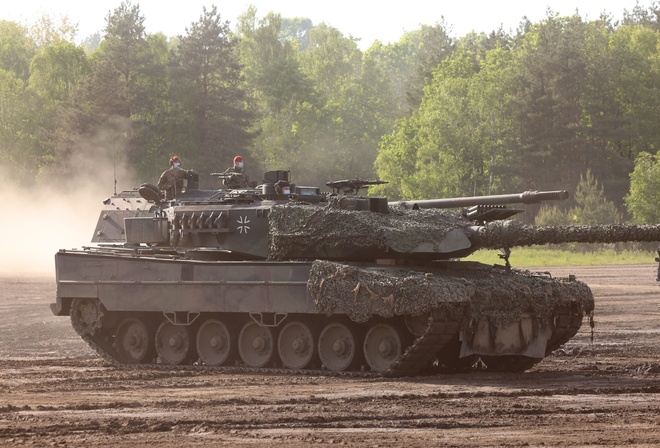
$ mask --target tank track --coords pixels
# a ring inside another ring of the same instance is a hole
[[[458,332],[460,328],[461,319],[452,318],[442,311],[438,310],[433,310],[426,332],[420,337],[410,346],[406,350],[402,357],[387,371],[382,375],[388,377],[409,377],[414,376],[428,367],[435,359],[439,351],[452,341],[452,339]]]
[[[390,369],[384,372],[348,371],[334,371],[318,369],[259,368],[236,366],[210,366],[199,364],[189,364],[175,365],[155,363],[144,363],[134,364],[124,363],[111,353],[114,349],[111,341],[111,336],[102,330],[92,336],[74,325],[74,329],[89,346],[105,361],[117,368],[128,370],[143,370],[212,372],[232,374],[267,374],[301,376],[350,377],[370,378],[389,377],[410,377],[420,375],[433,375],[439,373],[431,367],[439,351],[450,343],[460,329],[462,317],[455,317],[442,310],[434,310],[429,319],[429,324],[424,334],[416,339]],[[546,356],[548,356],[576,334],[582,323],[582,312],[576,307],[561,309],[555,320],[555,327],[547,344]],[[495,371],[508,372],[521,372],[531,368],[544,359],[516,356],[500,356]]]
[[[448,316],[445,312],[435,311],[429,319],[429,325],[424,334],[416,339],[406,350],[399,360],[388,370],[384,372],[344,371],[333,371],[321,369],[258,368],[237,366],[210,366],[198,364],[189,364],[175,365],[155,363],[147,363],[131,364],[123,362],[113,355],[113,348],[110,335],[102,330],[93,336],[73,327],[83,340],[105,361],[117,368],[129,370],[191,371],[204,371],[233,374],[275,374],[280,375],[375,378],[382,377],[408,377],[417,375],[432,363],[440,350],[449,343],[460,327],[460,320]]]
[[[566,307],[559,310],[558,315],[555,320],[554,328],[551,337],[547,343],[546,356],[550,355],[554,351],[561,347],[565,343],[569,341],[579,330],[582,324],[583,318],[583,311],[574,303],[570,308]],[[593,321],[591,321],[591,326],[593,329]]]

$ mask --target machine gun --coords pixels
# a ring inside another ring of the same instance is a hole
[[[221,173],[211,173],[210,175],[222,180],[225,185],[228,186],[228,181],[232,179],[238,179],[243,177],[246,175],[243,173],[227,173],[223,172]],[[254,188],[258,185],[255,181],[251,181],[247,187],[250,188]]]
[[[363,180],[356,178],[357,179],[342,180],[326,182],[326,186],[332,187],[334,193],[353,194],[357,194],[360,189],[365,189],[372,185],[378,185],[387,183],[387,181],[377,180]]]
[[[244,175],[244,173],[227,173],[224,172],[220,173],[210,173],[211,176],[214,176],[218,178],[223,180],[232,178],[233,177],[240,177]]]

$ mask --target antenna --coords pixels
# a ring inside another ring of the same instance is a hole
[[[113,151],[113,172],[114,192],[115,197],[117,194],[117,184],[116,165],[116,144],[115,147],[115,151]]]

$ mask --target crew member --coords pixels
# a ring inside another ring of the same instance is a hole
[[[179,157],[175,155],[169,159],[170,168],[162,173],[158,182],[158,188],[165,191],[166,200],[170,200],[175,199],[182,190],[184,185],[184,180],[188,179],[190,175],[195,172],[192,170],[185,170],[181,169],[181,163]]]
[[[278,195],[290,195],[291,193],[291,187],[289,182],[282,180],[278,181],[274,185],[275,190]]]
[[[243,189],[248,188],[251,184],[248,176],[244,170],[244,162],[242,156],[239,155],[233,158],[234,165],[226,170],[223,174],[229,175],[224,179],[224,184],[230,189]]]

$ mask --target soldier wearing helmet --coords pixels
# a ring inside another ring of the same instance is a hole
[[[162,173],[157,185],[159,189],[165,191],[165,196],[166,200],[170,200],[175,199],[182,190],[184,185],[184,180],[188,179],[194,171],[192,170],[185,170],[181,169],[181,162],[178,156],[175,155],[170,158],[169,163],[171,167]]]
[[[244,170],[244,162],[242,156],[239,155],[233,158],[234,165],[226,170],[223,174],[228,175],[224,179],[224,183],[227,188],[232,189],[243,189],[248,188],[251,184],[248,176]]]

